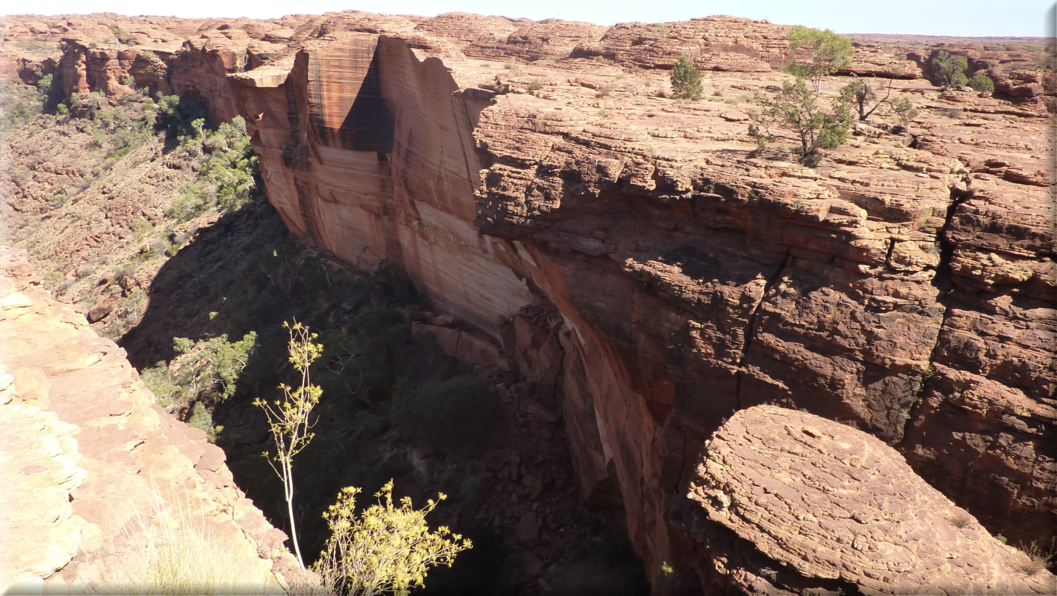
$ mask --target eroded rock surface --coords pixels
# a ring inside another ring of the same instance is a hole
[[[165,529],[189,523],[220,545],[236,571],[239,584],[256,593],[280,593],[286,581],[300,579],[299,566],[283,545],[286,535],[273,527],[234,484],[221,449],[207,442],[203,431],[186,426],[164,412],[127,362],[123,349],[93,333],[84,317],[44,292],[23,251],[1,248],[0,255],[0,364],[6,372],[0,375],[0,414],[4,427],[0,460],[4,473],[4,501],[0,547],[4,572],[2,588],[87,591],[112,590],[144,549],[150,528]]]
[[[1057,577],[1045,570],[1031,570],[1029,556],[993,538],[976,520],[915,474],[898,452],[872,436],[818,416],[772,406],[758,406],[738,412],[709,439],[690,485],[688,499],[674,516],[701,558],[697,561],[703,584],[717,589],[773,594],[812,593],[917,594],[1051,594],[1057,587]]]
[[[992,96],[935,88],[927,81],[932,55],[865,40],[849,73],[907,76],[892,84],[892,97],[911,98],[922,114],[903,131],[889,115],[856,124],[852,138],[817,168],[802,168],[786,152],[758,153],[746,133],[748,99],[781,86],[786,26],[721,16],[660,26],[634,23],[605,28],[561,21],[535,22],[458,14],[427,18],[349,12],[274,21],[194,24],[182,47],[153,53],[162,66],[135,67],[150,56],[127,49],[68,45],[55,68],[61,84],[115,92],[126,71],[140,84],[205,99],[215,117],[245,116],[271,200],[291,228],[350,264],[369,269],[384,261],[400,264],[436,304],[501,341],[524,375],[555,390],[585,498],[626,507],[630,535],[652,574],[670,554],[667,510],[694,473],[699,446],[735,411],[765,402],[798,408],[863,429],[904,451],[912,468],[988,527],[1018,543],[1048,543],[1054,532],[1057,486],[1053,343],[1057,331],[1052,124],[1045,87],[1016,51],[983,47],[971,66],[1008,79]],[[703,70],[704,101],[671,103],[667,68],[682,50]],[[59,26],[20,18],[5,27],[53,40]],[[832,97],[849,79],[830,76],[821,91]]]

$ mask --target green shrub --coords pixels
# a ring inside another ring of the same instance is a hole
[[[365,307],[357,314],[353,322],[357,333],[362,339],[379,338],[388,345],[395,346],[406,344],[410,339],[410,326],[403,313],[391,307],[380,305]]]
[[[375,496],[380,500],[357,516],[355,498],[361,489],[353,487],[342,488],[337,501],[324,515],[332,534],[313,569],[321,576],[324,586],[333,593],[368,595],[387,593],[407,594],[412,587],[422,588],[429,569],[440,564],[450,566],[458,553],[472,547],[472,542],[442,526],[432,532],[424,517],[434,510],[439,501],[429,500],[423,509],[415,510],[410,498],[405,497],[395,506],[392,497],[393,484],[391,480]],[[446,499],[445,495],[439,494],[439,500]]]
[[[155,366],[145,369],[141,373],[141,379],[154,395],[158,404],[164,407],[168,407],[174,404],[186,401],[188,389],[178,383],[164,361],[159,361]]]
[[[174,201],[166,214],[185,222],[214,207],[226,212],[234,211],[250,202],[256,195],[259,188],[259,160],[252,150],[243,117],[237,116],[229,123],[224,123],[214,132],[207,131],[203,118],[193,119],[187,128],[192,136],[182,135],[181,147],[193,152],[202,151],[205,161],[200,170],[198,180],[181,188],[181,196]],[[161,114],[170,114],[162,119],[170,119],[176,110],[164,97],[158,107]]]
[[[204,404],[200,402],[196,402],[191,415],[187,421],[187,425],[206,431],[207,439],[210,443],[215,443],[216,439],[218,433],[223,430],[223,426],[218,426],[214,427],[211,415]]]
[[[19,128],[42,113],[47,95],[36,88],[6,80],[0,80],[0,136],[6,136],[12,129]],[[50,83],[50,74],[48,79]]]
[[[976,73],[968,82],[969,86],[976,91],[993,93],[995,88],[993,80],[984,73]]]
[[[252,331],[237,342],[229,342],[226,334],[213,338],[196,342],[186,338],[173,338],[174,350],[183,357],[177,357],[179,368],[177,381],[190,389],[191,398],[198,400],[200,396],[208,395],[214,399],[223,401],[234,395],[238,378],[247,363],[250,351],[256,346],[256,333]]]
[[[409,387],[407,381],[398,384],[390,415],[393,422],[401,431],[415,440],[421,441],[458,457],[470,457],[487,449],[496,437],[501,418],[500,404],[486,382],[478,377],[464,376],[444,381],[426,383],[416,389]]]
[[[797,52],[808,51],[811,55],[810,62],[791,61],[787,68],[789,72],[797,77],[812,81],[815,93],[820,93],[821,78],[851,64],[851,59],[854,49],[849,39],[839,35],[828,29],[822,30],[795,25],[788,33],[789,44],[788,49],[791,55],[795,56]]]
[[[670,77],[673,94],[673,98],[678,99],[687,99],[693,101],[700,99],[702,95],[702,90],[699,72],[685,54],[681,54],[679,60],[673,65]]]
[[[795,150],[801,163],[810,164],[817,160],[819,149],[834,149],[845,141],[854,118],[845,98],[840,96],[831,102],[831,109],[827,112],[818,105],[817,96],[808,89],[803,79],[797,78],[795,84],[784,80],[782,89],[772,98],[757,93],[755,101],[763,107],[762,111],[749,110],[748,116],[752,122],[749,126],[748,134],[757,141],[759,148],[763,149],[766,143],[775,141],[779,138],[770,129],[775,128],[789,131],[801,144]]]
[[[899,97],[889,102],[892,110],[900,122],[901,125],[905,127],[907,124],[918,116],[918,112],[912,102],[907,97]]]
[[[965,85],[969,82],[964,73],[968,66],[967,58],[964,56],[954,56],[942,49],[932,61],[936,76],[936,82],[942,86],[960,86]]]

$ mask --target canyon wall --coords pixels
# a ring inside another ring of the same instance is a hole
[[[1053,520],[1053,368],[1049,353],[1053,321],[1052,212],[1042,158],[992,175],[952,156],[957,152],[915,149],[896,136],[888,155],[865,143],[840,150],[830,163],[814,170],[732,151],[737,119],[629,96],[615,121],[575,109],[579,84],[530,95],[487,80],[460,88],[438,58],[417,59],[401,38],[354,33],[299,51],[285,80],[267,69],[235,75],[242,114],[248,115],[272,201],[290,225],[352,264],[370,268],[383,259],[400,265],[439,304],[521,352],[522,370],[541,383],[556,385],[586,498],[613,501],[605,487],[619,486],[632,539],[652,570],[669,557],[665,511],[684,489],[704,440],[734,411],[769,402],[812,412],[865,430],[902,449],[924,475],[1009,537],[1047,539]],[[562,357],[557,376],[534,364],[532,351],[549,342]],[[670,153],[652,157],[641,143],[676,130]],[[1022,112],[1019,121],[1043,145],[1042,116]],[[939,124],[919,134],[934,143],[953,142]],[[1043,176],[1025,184],[1005,173],[1033,169]],[[1000,104],[975,101],[986,114]],[[538,309],[555,313],[540,325]],[[1004,384],[990,369],[1006,369]]]
[[[358,268],[399,265],[435,302],[493,337],[561,408],[585,499],[626,509],[630,537],[652,574],[687,551],[667,518],[672,506],[682,503],[705,441],[735,412],[763,403],[800,409],[868,432],[900,450],[914,470],[991,530],[1019,543],[1047,543],[1054,534],[1057,472],[1054,336],[1057,331],[1052,121],[1040,96],[994,98],[934,88],[918,78],[900,82],[894,94],[912,99],[923,114],[905,130],[880,117],[855,125],[854,136],[817,168],[805,168],[779,153],[760,153],[746,136],[745,99],[778,86],[786,76],[776,71],[785,27],[719,16],[664,27],[636,24],[607,28],[557,21],[534,23],[459,14],[426,19],[348,13],[306,20],[283,30],[290,44],[266,51],[223,45],[217,31],[186,43],[169,59],[164,86],[208,101],[215,117],[245,116],[271,200],[289,227]],[[681,105],[664,98],[673,48],[683,48],[703,70],[707,101]],[[873,48],[862,73],[902,68],[909,56]],[[59,71],[91,52],[66,50]],[[243,73],[236,57],[244,52],[259,65]],[[825,80],[822,92],[833,96],[846,79]],[[259,43],[276,44],[260,28]]]

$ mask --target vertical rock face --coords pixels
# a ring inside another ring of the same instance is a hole
[[[924,476],[1013,540],[1048,539],[1053,515],[1053,450],[1052,362],[1042,356],[1054,320],[1050,249],[1054,237],[1044,188],[1019,182],[1020,165],[999,182],[971,172],[973,160],[952,158],[961,148],[912,149],[897,141],[880,152],[861,142],[840,149],[828,164],[811,171],[789,163],[738,156],[725,143],[742,129],[737,115],[670,109],[661,118],[649,98],[626,98],[617,124],[583,113],[579,85],[520,95],[455,60],[453,74],[436,58],[419,59],[401,38],[351,33],[309,44],[292,59],[289,71],[267,66],[235,77],[241,110],[251,121],[271,199],[291,226],[359,267],[398,262],[435,301],[501,339],[527,376],[557,389],[585,498],[626,508],[630,537],[652,570],[671,552],[665,511],[691,477],[698,448],[732,412],[766,402],[801,409],[860,428],[904,450]],[[650,155],[644,144],[673,137],[667,155]],[[1020,321],[1003,332],[980,321],[1011,316]],[[967,361],[966,342],[989,341],[994,344]],[[1005,287],[1016,297],[986,297]],[[971,385],[985,398],[963,399]],[[989,488],[965,495],[964,488],[982,483]],[[998,309],[1012,298],[1020,310]],[[1005,503],[999,514],[983,503]],[[999,224],[1007,212],[1017,224]]]
[[[507,317],[532,300],[525,282],[498,261],[506,247],[478,234],[473,224],[477,209],[473,194],[479,182],[470,118],[474,100],[460,97],[452,77],[438,58],[419,61],[403,41],[375,35],[352,34],[325,45],[299,52],[287,77],[252,71],[236,78],[243,113],[256,116],[251,123],[254,145],[262,157],[262,172],[277,208],[294,231],[307,234],[346,261],[370,269],[385,261],[401,265],[431,296],[444,296],[444,303],[461,317],[495,333],[496,317]]]
[[[219,118],[239,113],[247,120],[271,201],[290,227],[357,267],[399,264],[436,303],[498,338],[525,376],[555,390],[585,497],[597,504],[624,505],[633,542],[652,573],[685,543],[669,529],[668,510],[688,488],[702,444],[735,412],[763,403],[803,410],[868,432],[905,453],[910,467],[988,527],[1015,542],[1048,542],[1054,531],[1057,487],[1054,340],[1057,331],[1052,122],[1038,104],[935,89],[917,78],[895,85],[892,96],[911,97],[922,113],[907,134],[883,119],[857,124],[852,138],[817,168],[804,168],[774,153],[760,155],[745,136],[746,117],[738,99],[779,86],[785,77],[769,69],[786,61],[783,25],[720,17],[663,25],[625,24],[607,28],[558,21],[537,23],[455,14],[429,19],[347,13],[225,28],[201,25],[202,36],[160,57],[166,74],[152,83],[151,65],[109,54],[105,69],[90,50],[67,52],[58,68],[64,80],[111,80],[127,68],[142,83],[203,98]],[[703,70],[707,101],[677,105],[658,96],[668,85],[667,67],[685,49]],[[851,70],[918,76],[901,57],[871,50]],[[833,97],[846,79],[823,82],[823,93]],[[504,69],[484,61],[512,58],[522,61]]]

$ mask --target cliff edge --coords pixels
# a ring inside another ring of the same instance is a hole
[[[284,547],[285,534],[271,526],[233,482],[222,450],[206,441],[205,432],[181,423],[162,410],[126,359],[123,349],[93,333],[84,317],[44,292],[23,251],[1,248],[0,263],[0,419],[5,423],[0,455],[5,481],[0,510],[0,587],[6,595],[47,591],[82,593],[120,590],[195,589],[189,585],[152,584],[168,544],[186,544],[190,552],[179,553],[205,564],[212,557],[225,565],[224,577],[213,577],[208,589],[279,593],[301,577],[297,562]],[[209,579],[207,565],[195,569],[196,578]]]

